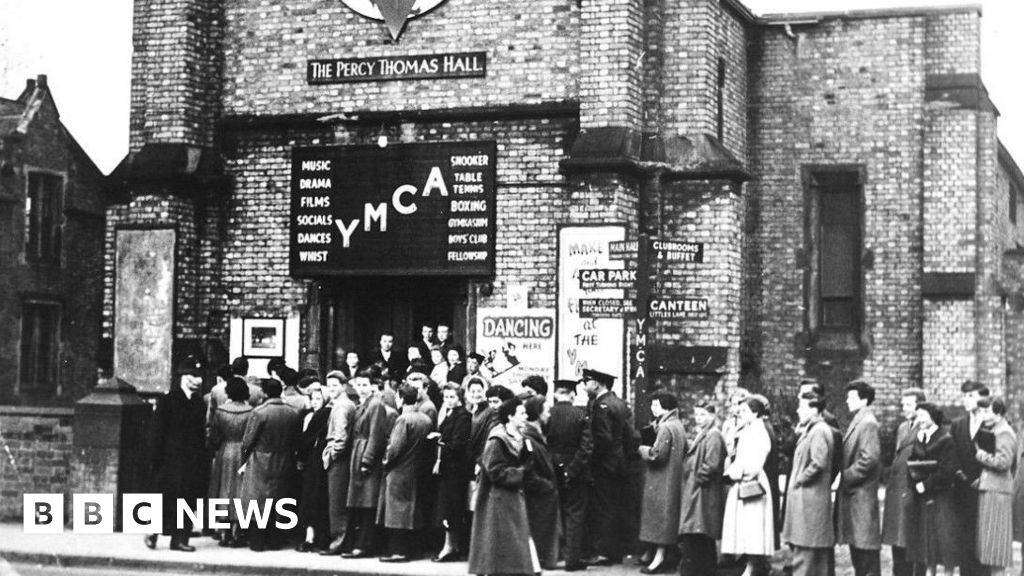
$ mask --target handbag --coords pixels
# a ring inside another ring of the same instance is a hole
[[[738,498],[741,500],[748,500],[760,498],[765,495],[765,491],[762,485],[756,480],[747,480],[739,483],[737,491]]]

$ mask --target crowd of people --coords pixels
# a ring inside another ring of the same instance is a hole
[[[586,369],[580,381],[556,381],[530,376],[514,389],[491,383],[476,353],[464,358],[462,348],[424,326],[421,340],[404,356],[394,349],[394,337],[386,333],[368,365],[349,352],[344,366],[323,376],[314,369],[295,370],[276,359],[268,365],[269,378],[252,379],[244,357],[219,371],[216,386],[203,395],[203,363],[190,356],[177,365],[178,384],[157,402],[154,426],[154,480],[168,507],[178,498],[297,499],[300,533],[284,533],[272,527],[243,529],[230,509],[231,528],[216,534],[221,546],[246,546],[256,551],[293,545],[302,552],[399,562],[427,556],[438,562],[466,559],[470,574],[536,574],[544,570],[573,571],[619,563],[633,551],[628,526],[630,468],[637,461],[643,472],[639,509],[640,572],[708,576],[725,560],[744,565],[744,576],[767,573],[767,559],[783,546],[790,548],[793,575],[834,575],[836,545],[848,546],[856,575],[880,575],[880,547],[891,546],[894,576],[947,573],[999,575],[1012,565],[1017,438],[1005,417],[1006,405],[978,382],[965,382],[961,395],[966,414],[946,426],[943,411],[918,388],[903,389],[894,460],[883,464],[874,388],[864,380],[851,381],[845,389],[850,421],[844,429],[826,408],[824,387],[813,379],[799,382],[795,427],[782,431],[766,397],[737,388],[721,416],[713,402],[698,402],[685,419],[675,394],[661,391],[650,398],[651,425],[637,431],[630,407],[612,392],[613,376]],[[191,526],[175,527],[173,508],[163,513],[172,549],[190,551]],[[884,507],[878,500],[886,468]],[[157,535],[149,535],[145,544],[156,547]]]

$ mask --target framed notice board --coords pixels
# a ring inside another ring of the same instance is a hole
[[[292,159],[290,235],[290,268],[292,276],[305,277],[349,275],[420,275],[487,276],[494,274],[496,147],[494,141],[470,142],[395,144],[385,146],[331,146],[294,148]]]

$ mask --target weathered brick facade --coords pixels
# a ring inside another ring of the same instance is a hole
[[[735,0],[544,0],[532,3],[451,1],[408,23],[396,42],[382,24],[359,16],[338,1],[246,3],[233,0],[165,0],[137,3],[131,155],[121,174],[133,200],[108,211],[103,332],[113,337],[114,245],[119,226],[170,226],[178,230],[175,338],[229,343],[231,318],[299,315],[301,359],[320,368],[331,362],[323,323],[326,291],[346,289],[348,281],[291,278],[288,269],[291,151],[295,146],[371,144],[381,135],[400,143],[493,140],[497,143],[497,231],[495,276],[459,279],[455,317],[458,340],[473,346],[476,308],[503,306],[509,286],[526,286],[531,308],[556,307],[558,228],[570,224],[623,223],[631,240],[641,233],[705,243],[705,264],[653,264],[652,294],[709,299],[708,319],[654,322],[647,335],[659,347],[719,347],[727,353],[722,371],[653,374],[650,385],[721,399],[739,383],[780,399],[791,395],[794,383],[805,375],[821,378],[837,402],[848,379],[862,375],[878,385],[880,410],[891,424],[900,387],[921,383],[940,403],[953,403],[963,378],[976,378],[1009,395],[1024,369],[1024,344],[1010,334],[1022,321],[1017,243],[1023,232],[1009,221],[1010,198],[1020,187],[1020,171],[997,142],[996,113],[980,81],[979,12],[970,8],[755,17]],[[816,178],[836,171],[857,176],[862,240],[855,331],[836,335],[819,330],[812,202]],[[305,64],[310,59],[431,54],[483,50],[488,58],[486,77],[308,85]],[[637,335],[631,321],[622,347],[627,351]]]
[[[44,75],[29,81],[23,93],[15,100],[0,99],[0,371],[5,375],[0,387],[0,404],[68,405],[82,396],[95,385],[100,347],[100,315],[102,299],[104,209],[114,200],[103,187],[102,175],[62,123]],[[42,342],[54,338],[55,347],[42,346],[51,352],[38,364],[46,374],[26,378],[22,363],[26,361],[26,348],[41,349],[23,343],[26,304],[41,303],[56,313],[55,334],[49,331],[38,336]],[[36,199],[35,214],[30,208],[30,181],[41,176],[54,180],[56,205]],[[29,220],[47,238],[52,229],[60,239],[47,258],[39,258],[30,244]],[[36,217],[46,210],[49,220],[41,221]]]
[[[72,410],[65,408],[45,408],[4,406],[0,410],[0,520],[22,519],[23,494],[43,493],[70,494],[69,478],[72,458]]]

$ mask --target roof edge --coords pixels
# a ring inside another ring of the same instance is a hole
[[[935,14],[969,13],[973,12],[982,15],[982,7],[981,3],[944,6],[908,7],[901,7],[839,11],[820,11],[785,13],[775,13],[763,14],[756,16],[762,25],[783,25],[795,22],[806,24],[835,19],[870,19],[923,16]]]
[[[999,164],[1005,167],[1012,181],[1020,190],[1024,191],[1024,175],[1016,161],[1005,146],[1001,139],[998,139],[998,160]]]

